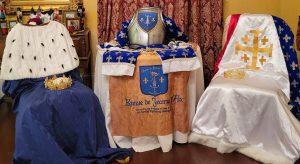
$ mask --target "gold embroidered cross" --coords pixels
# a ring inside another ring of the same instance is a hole
[[[245,43],[243,44],[247,44],[249,40],[249,39],[248,35],[245,35],[242,39],[242,41]]]
[[[269,41],[267,37],[265,35],[264,38],[260,41],[262,41],[263,45],[267,45],[265,44]]]
[[[266,58],[265,60],[264,56],[261,56],[261,58],[259,60],[261,64],[262,66],[265,61],[266,63]]]
[[[245,56],[241,57],[242,61],[243,59],[246,64],[250,58],[246,55],[248,54],[244,54],[244,55]]]
[[[258,53],[268,53],[268,56],[271,57],[272,57],[272,54],[273,44],[269,44],[271,45],[268,47],[263,48],[259,47],[259,38],[258,40],[259,35],[261,32],[257,30],[250,30],[250,33],[253,34],[253,47],[247,46],[245,46],[241,45],[238,41],[235,45],[235,53],[237,56],[240,51],[244,52],[248,52],[252,53],[252,61],[251,65],[247,65],[247,67],[246,68],[254,70],[258,70],[259,69],[256,65],[257,63]],[[243,42],[247,41],[247,37],[249,39],[247,35],[245,35],[242,39]]]

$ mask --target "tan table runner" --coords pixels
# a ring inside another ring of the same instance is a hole
[[[175,131],[179,131],[186,134],[189,130],[189,125],[187,95],[187,87],[189,76],[189,72],[179,72],[167,74],[163,74],[160,57],[156,54],[152,52],[142,52],[138,59],[135,69],[134,76],[115,76],[111,76],[109,80],[109,88],[111,116],[111,131],[113,136],[126,136],[135,137],[142,136],[165,135],[171,134]]]

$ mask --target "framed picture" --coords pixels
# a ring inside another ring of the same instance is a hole
[[[62,15],[63,19],[63,21],[66,25],[66,20],[69,19],[73,19],[77,18],[77,11],[75,10],[72,10],[68,11],[63,11]]]
[[[0,21],[1,34],[2,33],[4,35],[8,34],[8,30],[7,23],[6,21]]]
[[[69,31],[70,32],[79,31],[80,29],[80,19],[79,18],[75,18],[73,19],[66,19],[66,26]]]
[[[9,29],[12,29],[17,23],[17,21],[15,20],[11,21],[9,21]]]

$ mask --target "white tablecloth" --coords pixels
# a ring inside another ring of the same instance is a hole
[[[99,97],[102,109],[104,113],[106,121],[106,125],[108,133],[111,148],[117,146],[124,148],[133,148],[137,152],[142,152],[147,151],[161,147],[163,152],[167,152],[171,150],[173,141],[180,143],[187,143],[187,135],[176,131],[172,134],[164,136],[154,136],[134,137],[136,138],[121,136],[112,136],[110,132],[110,123],[111,119],[110,112],[109,89],[108,76],[103,75],[101,74],[102,70],[102,58],[103,52],[99,47],[97,53],[95,70],[94,89],[95,94]],[[190,125],[195,114],[196,106],[198,101],[204,90],[203,69],[201,68],[197,70],[192,72],[191,73],[188,84],[188,91],[189,103],[188,101],[189,109],[189,113]],[[196,53],[200,60],[202,66],[202,61],[201,52],[199,46],[197,47]]]

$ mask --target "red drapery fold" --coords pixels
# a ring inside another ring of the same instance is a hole
[[[223,5],[222,0],[213,0],[215,1],[207,0],[151,0],[153,1],[145,0],[98,0],[98,39],[99,43],[106,42],[114,38],[117,32],[121,27],[122,21],[129,20],[138,8],[149,6],[158,6],[162,8],[165,15],[173,19],[177,24],[189,37],[190,41],[197,43],[201,48],[204,67],[205,84],[208,85],[213,75],[214,69],[214,65],[218,58],[222,44],[222,35],[223,29],[222,25]]]
[[[226,40],[224,45],[217,60],[215,64],[214,73],[214,74],[217,73],[218,69],[218,66],[221,61],[222,58],[224,54],[228,44],[235,29],[237,25],[238,21],[240,17],[240,14],[235,14],[231,16],[230,22],[228,28]]]

